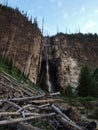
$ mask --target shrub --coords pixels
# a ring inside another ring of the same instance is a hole
[[[83,97],[79,98],[79,102],[84,103],[89,101],[93,101],[95,99],[93,97],[89,96],[85,97]]]
[[[69,84],[68,84],[65,91],[66,91],[66,96],[68,97],[72,97],[73,95],[72,86]]]

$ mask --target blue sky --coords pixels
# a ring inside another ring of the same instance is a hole
[[[98,0],[5,0],[0,0],[0,3],[2,3],[4,4],[8,1],[8,5],[15,8],[18,7],[21,11],[23,10],[28,13],[29,17],[37,17],[40,29],[42,24],[42,20],[44,17],[44,35],[53,35],[57,33],[57,31],[58,29],[58,32],[77,33],[75,32],[89,33],[87,32],[94,33],[98,33]]]

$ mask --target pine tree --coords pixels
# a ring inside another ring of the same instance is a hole
[[[78,86],[77,91],[78,89],[78,94],[81,96],[90,96],[94,95],[94,90],[95,92],[94,87],[95,89],[95,83],[91,75],[90,69],[85,65],[86,66],[82,66],[84,67],[82,68],[80,73]]]
[[[97,84],[98,84],[98,68],[96,68],[92,75]]]
[[[83,68],[81,70],[79,77],[79,82],[77,90],[78,88],[78,94],[81,96],[88,96],[89,94],[88,95],[89,91],[88,93],[89,89],[90,81],[89,83],[90,79],[90,77],[91,75],[89,70],[87,66],[83,66]]]
[[[35,19],[34,17],[34,23],[33,21],[34,26],[38,27],[37,16]]]
[[[72,87],[69,83],[66,87],[66,96],[68,97],[72,97],[73,95]]]

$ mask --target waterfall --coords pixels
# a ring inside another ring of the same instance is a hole
[[[46,83],[48,87],[48,92],[51,93],[52,91],[52,85],[49,79],[49,64],[48,60],[47,51],[46,52],[46,79],[47,77],[46,81],[47,79]],[[47,50],[47,49],[46,48],[46,50]]]

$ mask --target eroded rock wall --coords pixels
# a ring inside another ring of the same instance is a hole
[[[46,80],[46,49],[47,47],[47,52],[49,64],[49,69],[50,81],[52,84],[54,88],[54,90],[62,90],[64,93],[66,89],[66,85],[70,84],[74,87],[76,87],[78,82],[79,73],[82,65],[87,64],[91,69],[95,69],[98,65],[98,37],[95,33],[95,35],[89,34],[69,34],[71,35],[60,33],[51,37],[46,37],[44,38],[42,44],[41,41],[42,39],[40,30],[37,26],[37,23],[33,24],[31,23],[33,22],[29,21],[25,13],[25,15],[21,15],[21,13],[17,10],[19,9],[14,9],[3,6],[0,5],[0,54],[6,61],[6,59],[10,61],[15,66],[25,75],[33,82],[36,83],[36,82],[38,78],[39,85],[44,88],[44,87]],[[42,63],[43,64],[39,67],[40,63]],[[38,70],[40,70],[40,74],[39,75]]]
[[[48,36],[46,39],[49,39],[44,41],[44,47],[43,52],[46,52],[45,51],[45,46],[47,46],[48,53],[48,57],[51,62],[52,63],[53,63],[56,69],[56,76],[57,83],[61,89],[63,89],[64,92],[66,89],[66,87],[69,83],[72,87],[76,88],[78,84],[78,81],[80,70],[82,66],[82,65],[86,64],[93,70],[98,67],[98,57],[97,59],[98,53],[98,36],[89,34],[86,35],[82,34],[78,34],[70,35],[59,33],[61,34],[58,34],[49,38]],[[43,59],[45,59],[45,54],[43,53]]]
[[[27,16],[23,16],[18,10],[13,10],[15,9],[8,8],[4,6],[0,6],[0,53],[4,59],[7,59],[15,66],[25,75],[29,77],[29,79],[35,83],[36,83],[37,78],[37,74],[39,61],[40,52],[41,40],[41,33],[39,29],[36,25],[31,23],[31,21],[28,21]]]

